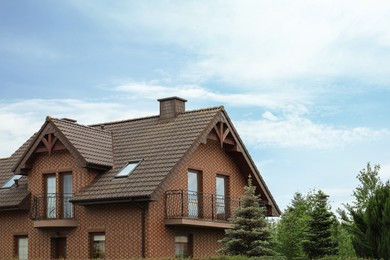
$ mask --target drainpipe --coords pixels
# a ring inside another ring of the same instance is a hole
[[[148,202],[145,204],[140,204],[133,202],[131,203],[133,204],[141,210],[141,252],[142,258],[146,258],[146,211],[148,207]]]
[[[146,206],[142,207],[141,210],[141,223],[142,233],[141,244],[142,258],[146,258],[146,240],[145,242],[146,230],[145,225],[146,225],[145,221],[146,215],[146,209],[147,205],[148,205],[147,203]]]

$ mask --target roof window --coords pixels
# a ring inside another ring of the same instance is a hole
[[[14,175],[0,188],[5,189],[7,189],[12,187],[15,183],[15,181],[19,180],[22,176],[23,175]]]
[[[132,161],[127,164],[115,177],[117,178],[122,177],[126,177],[130,175],[138,166],[142,161],[143,160],[138,160],[140,161]]]

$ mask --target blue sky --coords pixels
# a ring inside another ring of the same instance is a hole
[[[323,190],[330,195],[333,209],[350,200],[352,191],[357,185],[356,175],[369,162],[382,165],[381,176],[384,181],[390,179],[390,123],[388,116],[390,104],[390,5],[387,1],[98,1],[0,1],[0,143],[0,157],[7,157],[42,125],[47,115],[75,118],[81,125],[158,114],[157,98],[179,96],[187,99],[187,109],[224,105],[280,207],[284,209],[296,191],[305,193],[314,188]]]

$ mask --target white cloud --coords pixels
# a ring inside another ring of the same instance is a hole
[[[122,35],[131,35],[132,39],[144,43],[170,45],[187,50],[195,55],[182,70],[182,77],[194,80],[203,80],[214,77],[220,78],[228,82],[235,82],[251,84],[261,88],[275,80],[291,80],[302,78],[316,80],[321,78],[342,76],[364,81],[380,83],[387,82],[390,69],[388,49],[390,48],[390,3],[384,0],[372,1],[317,1],[313,2],[303,1],[259,1],[203,1],[165,2],[151,4],[120,1],[99,4],[76,1],[73,4],[101,23],[111,22],[112,27],[121,29]]]
[[[47,115],[59,118],[66,117],[76,119],[81,124],[89,124],[140,117],[148,115],[154,114],[157,109],[152,111],[144,108],[137,108],[122,103],[104,102],[97,102],[68,99],[32,99],[28,100],[22,100],[6,103],[0,101],[0,121],[5,123],[0,124],[0,157],[8,157],[34,133],[39,130]]]
[[[292,110],[299,111],[302,113],[306,111],[305,105],[310,103],[311,97],[307,94],[297,91],[285,91],[281,92],[271,91],[258,93],[257,91],[246,93],[221,93],[214,91],[195,85],[171,86],[164,86],[142,82],[131,82],[120,85],[114,88],[114,90],[126,93],[128,93],[130,98],[134,99],[141,98],[157,99],[158,98],[172,96],[178,96],[192,100],[196,99],[214,101],[220,104],[228,104],[232,106],[248,106],[268,108],[273,109]]]
[[[382,129],[376,130],[365,127],[345,128],[338,128],[334,126],[323,124],[318,124],[305,117],[301,114],[290,114],[278,120],[271,120],[268,118],[250,121],[238,121],[234,122],[240,134],[244,140],[252,145],[263,147],[303,148],[316,149],[327,149],[337,147],[341,147],[355,142],[371,140],[375,140],[385,136],[390,136],[390,130],[386,129]]]
[[[278,117],[275,116],[275,115],[268,111],[267,111],[263,113],[262,117],[265,119],[272,121],[278,121]]]

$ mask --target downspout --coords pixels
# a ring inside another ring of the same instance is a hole
[[[133,202],[131,203],[133,204],[141,210],[141,254],[142,258],[146,258],[146,211],[148,207],[148,202],[145,204],[140,204]]]
[[[146,216],[146,209],[148,204],[145,205],[147,206],[142,207],[141,210],[141,230],[142,228],[141,246],[142,258],[146,258],[146,226],[145,228],[146,222],[145,220]]]

